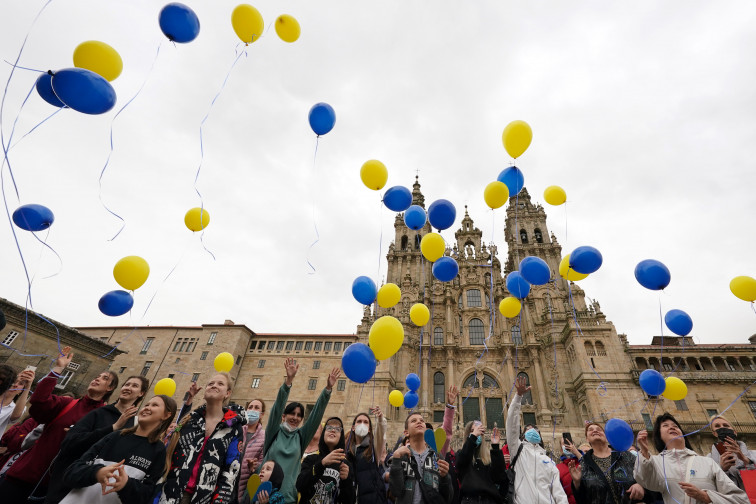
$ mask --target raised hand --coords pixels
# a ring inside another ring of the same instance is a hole
[[[481,423],[477,422],[475,422],[471,430],[471,434],[475,436],[479,436],[484,434],[486,430],[485,426]]]
[[[116,431],[124,428],[128,420],[136,415],[138,411],[138,407],[133,405],[132,405],[123,412],[119,418],[113,425],[113,430]]]
[[[456,400],[459,394],[459,390],[455,385],[451,385],[448,390],[447,393],[447,404],[454,406],[456,402]]]
[[[71,346],[67,346],[62,349],[61,353],[55,361],[54,365],[53,370],[56,374],[60,374],[68,365],[72,360],[74,355],[71,351]]]
[[[515,383],[515,389],[518,396],[523,397],[527,392],[531,390],[531,386],[527,385],[526,377],[521,376],[517,376]]]
[[[331,391],[336,382],[339,377],[341,372],[340,368],[336,367],[334,367],[329,374],[327,381],[327,384],[326,389],[330,391]]]
[[[16,380],[21,384],[24,389],[28,389],[31,385],[35,377],[35,372],[31,370],[27,370],[20,372]]]
[[[568,463],[568,468],[574,484],[576,488],[579,488],[582,475],[582,469],[579,463],[575,460],[570,459]]]
[[[499,444],[500,442],[500,436],[499,432],[498,427],[494,427],[492,432],[491,443],[492,444]]]
[[[637,441],[640,449],[641,455],[648,459],[650,456],[649,451],[648,438],[648,434],[647,430],[641,430],[638,434]]]
[[[382,409],[377,405],[370,408],[369,411],[376,416],[379,421],[380,421],[383,416]]]
[[[200,387],[197,383],[193,381],[190,385],[189,389],[187,392],[187,403],[185,404],[191,404],[193,399],[200,389]]]
[[[287,377],[286,380],[286,385],[291,386],[296,375],[299,369],[299,364],[297,364],[296,360],[290,357],[285,359],[284,365],[286,372]]]

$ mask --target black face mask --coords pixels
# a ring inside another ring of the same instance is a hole
[[[723,427],[716,430],[717,436],[720,441],[724,442],[728,437],[734,439],[736,439],[736,434],[732,429],[726,428]]]

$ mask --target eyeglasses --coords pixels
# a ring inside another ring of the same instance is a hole
[[[327,425],[325,428],[326,433],[327,432],[329,431],[336,432],[341,432],[343,427],[331,425]]]

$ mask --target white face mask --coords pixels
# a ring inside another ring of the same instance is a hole
[[[293,427],[286,422],[284,422],[280,425],[287,431],[290,432],[294,432],[299,427]]]
[[[363,423],[359,424],[356,424],[355,427],[354,431],[356,435],[360,437],[364,437],[368,434],[369,428],[367,424],[361,424]]]

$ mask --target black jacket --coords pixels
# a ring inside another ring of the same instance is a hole
[[[354,470],[354,478],[357,488],[356,490],[360,504],[386,504],[387,499],[386,492],[386,486],[383,479],[383,471],[372,458],[365,458],[364,453],[366,447],[362,446],[356,446],[356,453],[347,452],[347,458],[351,466]]]
[[[477,437],[470,433],[461,451],[457,453],[456,467],[461,484],[460,491],[460,499],[467,497],[484,497],[498,503],[503,501],[501,491],[506,492],[508,485],[505,460],[498,444],[492,444],[490,449],[491,463],[487,466],[482,463],[481,459],[474,456],[475,454]]]
[[[308,455],[302,462],[300,472],[296,482],[296,487],[300,495],[299,504],[354,504],[356,499],[354,484],[354,471],[348,461],[344,461],[349,467],[349,475],[344,481],[340,477],[339,471],[340,465],[336,463],[325,466],[321,463],[325,456],[320,453]]]
[[[573,493],[578,504],[616,504],[608,477],[613,479],[616,483],[618,488],[617,502],[623,503],[638,502],[654,502],[650,494],[647,490],[642,501],[630,501],[626,492],[636,482],[633,478],[633,470],[637,459],[629,452],[611,451],[611,464],[609,475],[604,474],[596,463],[593,457],[593,450],[588,450],[581,460],[582,475],[579,489],[575,489],[573,484]]]

